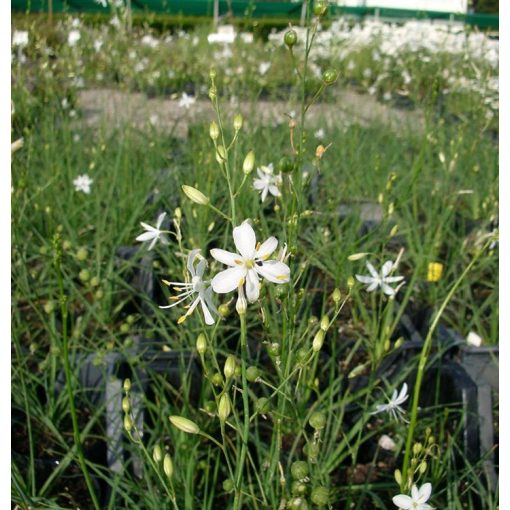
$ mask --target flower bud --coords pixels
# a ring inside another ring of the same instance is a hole
[[[327,330],[329,327],[330,322],[328,317],[327,315],[323,315],[321,319],[320,326],[320,327],[323,331],[327,331]]]
[[[350,276],[347,279],[347,285],[351,290],[354,287],[355,283],[354,277]]]
[[[129,413],[130,409],[130,402],[128,397],[126,395],[122,400],[122,408],[124,412],[125,413]]]
[[[318,456],[320,452],[320,447],[318,443],[308,443],[303,447],[303,451],[311,463],[316,463],[317,461]]]
[[[50,300],[44,306],[44,310],[46,314],[50,314],[54,311],[55,307],[55,306],[54,302]]]
[[[316,352],[320,351],[324,342],[325,335],[325,331],[323,329],[319,329],[314,338],[312,344],[312,348],[314,352]]]
[[[289,173],[293,171],[294,169],[294,164],[290,157],[284,156],[279,160],[277,167],[278,170],[283,173]]]
[[[326,417],[324,413],[320,412],[314,412],[311,416],[309,420],[309,424],[316,430],[323,430],[326,424]]]
[[[209,90],[208,94],[211,101],[213,101],[216,99],[217,95],[217,90],[215,86],[214,85],[210,87]]]
[[[218,124],[214,121],[212,121],[210,125],[209,132],[210,136],[212,140],[217,140],[219,136],[219,129]]]
[[[279,356],[281,351],[281,347],[279,343],[273,342],[268,347],[268,351],[271,356]]]
[[[315,0],[313,11],[314,15],[319,17],[325,15],[328,7],[327,2],[324,0]]]
[[[261,414],[264,414],[268,412],[270,407],[269,405],[269,401],[266,397],[262,397],[257,400],[255,407],[256,411]]]
[[[291,29],[285,33],[284,37],[284,41],[286,45],[290,48],[296,44],[297,40],[297,34],[295,30]]]
[[[218,406],[218,414],[219,418],[222,422],[226,421],[231,412],[231,406],[230,399],[227,393],[224,393],[220,398]]]
[[[246,373],[246,377],[249,382],[254,382],[259,378],[260,374],[259,370],[256,366],[251,366],[247,368]]]
[[[133,424],[131,417],[127,414],[124,417],[124,427],[127,432],[130,432],[132,428]]]
[[[200,205],[207,205],[209,202],[209,198],[205,196],[202,192],[195,188],[187,185],[182,185],[181,187],[183,191],[186,195],[191,201]]]
[[[184,432],[191,434],[198,434],[200,431],[200,427],[192,421],[183,417],[174,415],[169,417],[170,422],[177,428]]]
[[[227,157],[226,148],[222,145],[218,145],[216,149],[216,158],[217,162],[221,165],[226,161]]]
[[[402,484],[402,475],[400,470],[398,469],[396,469],[394,473],[394,477],[397,484],[400,485]]]
[[[161,462],[162,458],[162,451],[160,446],[158,445],[156,445],[153,450],[153,458],[154,462],[158,463]]]
[[[82,282],[86,282],[90,279],[90,275],[91,276],[89,271],[85,269],[84,269],[79,272],[79,278]]]
[[[421,452],[422,448],[422,444],[420,443],[415,443],[413,446],[413,453],[414,455],[418,455]]]
[[[235,131],[239,131],[242,128],[243,124],[243,117],[239,112],[234,118],[234,127]]]
[[[87,249],[83,247],[80,247],[76,253],[76,257],[79,261],[83,261],[87,259],[88,254],[87,253]]]
[[[320,486],[314,489],[311,494],[311,501],[315,504],[320,506],[323,505],[327,505],[329,502],[329,490],[325,487]]]
[[[229,493],[233,491],[235,487],[234,481],[231,479],[225,479],[222,484],[223,490],[227,493]]]
[[[243,174],[248,175],[253,171],[255,160],[255,155],[253,150],[249,151],[244,160],[242,169],[243,169]]]
[[[296,480],[302,480],[306,477],[307,477],[309,472],[308,465],[305,461],[296,461],[292,463],[291,467],[291,471],[292,477]]]
[[[422,475],[426,472],[427,468],[427,463],[426,461],[422,461],[418,468],[421,475]]]
[[[295,357],[296,355],[296,359],[299,364],[304,365],[308,360],[308,350],[305,348],[301,348],[296,351]]]
[[[123,385],[123,389],[125,393],[128,393],[131,389],[131,382],[129,378],[128,378],[124,380]]]
[[[322,79],[325,85],[327,86],[331,85],[337,80],[338,76],[336,70],[330,68],[323,72]]]
[[[211,381],[214,386],[222,386],[223,384],[223,378],[221,374],[222,373],[216,372],[212,377]]]
[[[164,458],[163,464],[163,468],[165,475],[169,478],[171,478],[174,472],[173,463],[169,454],[167,453]]]
[[[211,80],[214,80],[215,79],[217,74],[215,69],[213,68],[211,68],[209,72],[209,76]]]
[[[223,370],[225,377],[227,381],[232,378],[235,372],[236,366],[236,361],[233,355],[229,355],[226,360],[224,366],[224,370]]]
[[[196,346],[197,352],[201,355],[205,354],[205,353],[207,349],[207,341],[206,336],[202,333],[200,333],[196,341]]]
[[[230,310],[227,304],[221,304],[218,308],[218,312],[221,317],[226,317],[230,314]]]
[[[337,304],[341,301],[341,297],[342,297],[340,289],[336,288],[335,288],[332,294],[332,299],[335,304]]]
[[[236,310],[239,315],[241,315],[246,314],[247,308],[247,301],[244,295],[239,295],[237,300],[236,303]]]
[[[367,256],[369,254],[366,252],[358,252],[360,253],[355,253],[349,256],[348,255],[348,260],[351,261],[356,261],[361,259]]]

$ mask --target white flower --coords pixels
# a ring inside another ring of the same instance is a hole
[[[403,417],[405,411],[399,406],[402,404],[408,399],[407,391],[408,387],[406,383],[404,383],[399,394],[396,388],[389,400],[388,404],[381,404],[377,405],[376,410],[370,414],[377,414],[383,412],[387,412],[397,421],[399,417],[406,421]]]
[[[136,240],[142,242],[149,241],[150,239],[151,242],[148,248],[149,251],[154,247],[158,240],[163,244],[168,245],[168,241],[165,235],[165,231],[161,231],[160,228],[164,219],[166,215],[166,212],[162,212],[157,218],[156,227],[153,227],[141,221],[141,226],[147,231],[136,237]]]
[[[314,134],[314,137],[320,140],[324,139],[325,135],[325,132],[323,128],[319,128]]]
[[[73,180],[73,184],[75,188],[76,191],[81,191],[87,194],[90,194],[91,190],[90,188],[93,182],[93,181],[88,175],[84,174],[79,176],[75,179]]]
[[[192,96],[187,95],[184,91],[181,97],[181,98],[178,103],[178,106],[181,107],[188,109],[196,102],[196,99]]]
[[[181,293],[171,298],[175,302],[166,306],[159,306],[164,309],[173,307],[193,296],[197,293],[197,296],[189,307],[186,313],[178,319],[178,324],[182,323],[195,309],[200,302],[206,324],[211,326],[215,321],[210,310],[217,315],[218,312],[212,300],[212,288],[207,286],[202,278],[207,265],[207,261],[199,255],[200,249],[195,249],[190,252],[187,262],[187,268],[191,276],[191,282],[184,283],[163,281],[166,285],[175,287],[173,288]],[[200,260],[195,268],[194,262],[198,256]]]
[[[234,243],[240,255],[220,249],[211,249],[211,255],[220,262],[231,267],[217,274],[213,279],[211,284],[214,291],[221,294],[230,292],[246,284],[246,297],[251,304],[259,298],[259,275],[273,283],[280,284],[287,283],[290,279],[290,268],[282,262],[277,260],[267,260],[277,247],[279,241],[274,237],[269,237],[262,245],[257,245],[255,234],[249,223],[245,222],[233,230]]]
[[[396,445],[392,438],[390,436],[386,435],[382,435],[379,439],[378,441],[378,445],[385,450],[389,451],[393,451],[396,449]]]
[[[394,289],[387,284],[392,283],[401,282],[404,278],[403,276],[389,276],[396,266],[393,262],[388,260],[383,264],[380,275],[375,269],[373,265],[369,262],[366,264],[371,276],[356,275],[356,279],[362,283],[367,284],[366,292],[373,292],[377,287],[381,287],[382,291],[387,295],[391,296],[395,295],[398,289]]]
[[[271,66],[271,63],[269,62],[261,62],[259,65],[258,70],[261,75],[265,75],[268,70]]]
[[[473,331],[470,331],[467,336],[466,339],[467,344],[471,346],[480,347],[482,344],[482,339],[478,334]]]
[[[268,165],[257,168],[257,173],[259,177],[253,180],[253,185],[255,189],[261,192],[261,201],[264,202],[268,194],[268,192],[277,197],[281,195],[280,191],[277,187],[281,184],[282,180],[281,174],[277,175],[273,175],[273,164],[271,163]]]
[[[433,510],[433,508],[425,502],[431,497],[432,487],[430,483],[424,483],[418,491],[417,485],[413,485],[411,491],[411,496],[400,494],[393,497],[392,502],[398,507],[403,510]]]
[[[27,46],[29,41],[29,36],[28,31],[20,31],[16,30],[13,32],[12,41],[12,46],[16,46],[23,47]]]
[[[76,45],[76,43],[80,40],[81,36],[80,32],[77,30],[71,30],[68,35],[68,43],[71,47]]]

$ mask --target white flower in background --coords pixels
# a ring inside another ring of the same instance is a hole
[[[368,261],[366,264],[371,276],[355,275],[357,280],[367,285],[366,292],[373,292],[377,287],[381,287],[384,294],[391,296],[395,295],[400,286],[394,289],[387,284],[392,283],[401,282],[404,278],[403,276],[389,276],[396,267],[398,265],[388,260],[383,265],[380,273],[377,272],[372,264]]]
[[[114,16],[110,21],[109,24],[115,28],[119,28],[121,26],[121,22],[118,16]]]
[[[95,4],[96,2],[99,6],[100,5],[105,8],[108,6],[108,1],[106,0],[95,0]]]
[[[467,336],[466,339],[467,344],[471,346],[480,347],[482,344],[482,339],[478,334],[473,331],[470,331]]]
[[[176,302],[166,306],[160,306],[161,309],[171,308],[192,297],[197,295],[185,314],[179,318],[178,323],[184,322],[188,316],[192,314],[196,307],[200,302],[205,321],[207,325],[213,325],[215,321],[211,313],[218,314],[217,310],[212,300],[212,288],[207,286],[207,283],[203,281],[203,275],[207,266],[207,261],[199,255],[200,249],[195,249],[190,252],[187,262],[187,268],[191,276],[191,282],[175,282],[163,281],[164,285],[171,286],[180,293],[170,299]],[[196,266],[196,268],[194,263],[197,256],[200,260]]]
[[[192,96],[187,95],[184,91],[181,97],[181,98],[178,103],[178,107],[189,109],[196,101],[196,99]]]
[[[387,435],[383,435],[379,438],[378,445],[383,449],[389,451],[395,451],[396,447],[395,443],[391,437]]]
[[[271,63],[269,62],[261,62],[258,67],[258,70],[261,75],[265,75],[271,66]]]
[[[257,170],[258,178],[254,178],[253,183],[254,189],[261,193],[261,201],[264,202],[269,192],[270,194],[278,198],[281,194],[279,188],[282,182],[281,174],[274,175],[273,170],[273,163],[268,164],[270,165],[258,167]]]
[[[78,41],[80,40],[81,36],[79,30],[71,30],[68,35],[68,43],[71,47],[75,46]]]
[[[212,287],[215,292],[221,294],[231,292],[246,284],[246,296],[249,302],[253,303],[258,299],[260,286],[259,280],[260,276],[273,283],[280,284],[287,283],[290,279],[290,269],[286,264],[278,260],[267,260],[276,249],[279,241],[274,237],[270,237],[261,245],[256,243],[256,236],[250,224],[245,221],[239,226],[234,228],[233,233],[234,242],[239,254],[220,249],[212,249],[211,254],[216,260],[230,267],[216,275],[211,282]]]
[[[383,95],[383,100],[386,101],[390,101],[392,98],[391,92],[390,91],[386,91]]]
[[[151,48],[155,48],[159,45],[159,41],[151,35],[147,34],[148,35],[143,36],[140,42],[144,45],[145,45]]]
[[[314,132],[314,137],[320,140],[323,140],[325,136],[325,132],[323,128],[321,128]]]
[[[149,123],[154,127],[158,125],[159,123],[159,118],[157,114],[151,114],[149,118]]]
[[[154,227],[143,222],[141,222],[141,226],[147,231],[136,237],[136,240],[140,242],[151,241],[148,250],[152,250],[158,240],[163,244],[168,245],[168,240],[165,235],[165,232],[160,229],[166,215],[166,212],[164,212],[159,215],[157,219],[156,226]]]
[[[379,404],[376,406],[376,410],[370,414],[377,414],[383,412],[387,412],[396,420],[401,418],[406,421],[402,416],[406,413],[400,406],[409,398],[407,393],[408,387],[406,383],[404,383],[399,394],[396,388],[389,400],[388,404]]]
[[[29,40],[29,36],[28,31],[20,31],[16,30],[13,32],[12,41],[12,46],[17,46],[21,48],[22,48],[28,45]]]
[[[103,44],[103,41],[100,39],[98,39],[94,41],[93,45],[96,52],[98,52],[100,51]]]
[[[402,510],[434,510],[431,506],[426,503],[429,499],[431,495],[432,487],[430,483],[425,483],[418,489],[416,485],[413,485],[411,491],[411,496],[400,494],[392,498],[393,503]]]
[[[75,179],[73,181],[74,186],[76,191],[80,191],[90,195],[92,182],[94,181],[88,175],[84,174],[79,176]]]

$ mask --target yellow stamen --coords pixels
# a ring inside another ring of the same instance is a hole
[[[261,244],[262,243],[258,242],[255,249],[257,252],[260,248]]]
[[[242,286],[244,285],[246,280],[245,279],[243,276],[240,281],[238,286]]]
[[[243,263],[243,261],[238,259],[236,259],[234,260],[235,264],[240,265],[244,264]]]
[[[164,284],[168,286],[169,286],[172,284],[168,281],[163,279],[162,282]]]
[[[283,281],[287,280],[287,276],[285,275],[280,275],[276,276],[276,279],[282,281]]]
[[[177,320],[177,324],[181,324],[186,320],[187,316],[188,315],[184,315],[182,316]]]
[[[253,260],[249,260],[245,262],[245,266],[249,269],[252,269],[254,266],[254,262]]]

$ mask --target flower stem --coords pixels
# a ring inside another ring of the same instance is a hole
[[[241,364],[242,386],[243,412],[243,418],[242,443],[241,452],[237,463],[235,484],[236,488],[233,510],[240,510],[242,503],[241,485],[244,465],[247,451],[249,432],[250,419],[249,410],[248,387],[246,375],[247,353],[248,349],[247,340],[246,313],[240,314],[241,334]]]

